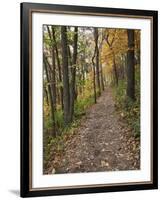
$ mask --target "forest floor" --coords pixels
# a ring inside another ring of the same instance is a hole
[[[66,141],[62,152],[58,154],[54,151],[53,156],[48,164],[48,168],[45,170],[45,174],[58,173],[90,172],[104,171],[131,170],[135,170],[140,169],[140,139],[133,136],[131,130],[125,122],[121,119],[119,114],[116,112],[114,100],[112,96],[111,89],[106,89],[98,99],[96,104],[87,109],[85,116],[82,117],[81,122],[79,126],[76,130],[74,135],[67,140]]]

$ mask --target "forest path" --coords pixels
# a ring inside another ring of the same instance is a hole
[[[56,173],[60,173],[87,172],[106,171],[119,170],[125,170],[140,169],[140,158],[139,139],[135,139],[131,134],[131,131],[124,122],[120,121],[119,114],[116,113],[114,103],[111,92],[111,89],[106,89],[102,94],[97,100],[97,104],[92,105],[89,109],[87,109],[85,117],[81,121],[81,123],[77,130],[75,135],[69,140],[65,143],[64,151],[59,163],[55,167]]]

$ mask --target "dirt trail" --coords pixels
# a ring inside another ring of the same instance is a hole
[[[106,171],[117,170],[125,170],[140,169],[140,157],[139,140],[134,138],[131,134],[130,130],[125,123],[121,121],[118,115],[115,110],[114,103],[110,89],[105,90],[100,98],[98,98],[97,103],[92,106],[87,110],[86,115],[82,120],[77,132],[72,139],[71,139],[65,144],[64,155],[62,155],[61,162],[56,166],[56,173],[60,173],[87,172]]]

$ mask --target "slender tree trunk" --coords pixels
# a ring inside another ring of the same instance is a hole
[[[105,88],[104,83],[103,73],[102,64],[101,58],[102,52],[102,47],[104,39],[103,35],[103,31],[102,33],[102,37],[99,47],[99,63],[100,73],[101,87],[103,92]]]
[[[101,85],[103,92],[105,88],[104,87],[104,83],[103,76],[102,63],[100,59],[100,67],[101,81]]]
[[[52,48],[51,52],[52,50],[52,84],[53,98],[54,111],[56,112],[56,70],[55,61],[55,57],[54,48]]]
[[[45,86],[44,87],[44,94],[46,101],[46,102],[49,107],[49,103],[48,92]]]
[[[134,30],[127,30],[128,42],[127,60],[127,96],[133,100],[135,100],[135,74],[134,57]]]
[[[62,26],[61,29],[61,38],[62,54],[62,59],[63,75],[63,96],[64,112],[64,122],[65,126],[69,124],[70,120],[70,100],[69,83],[69,78],[68,61],[68,53],[67,36],[67,30],[66,26]]]
[[[75,93],[75,89],[76,75],[76,71],[77,55],[77,50],[78,34],[78,27],[75,27],[74,32],[74,38],[73,53],[72,63],[71,74],[71,80],[70,95],[70,121],[72,121],[74,113],[74,109]]]
[[[80,78],[82,82],[82,92],[84,96],[84,92],[85,86],[84,88],[85,84],[85,70],[84,66],[85,62],[84,64],[84,60],[82,57],[81,66],[81,78]]]
[[[56,71],[55,58],[54,45],[53,41],[53,37],[51,33],[51,31],[49,27],[50,26],[47,26],[48,34],[50,39],[51,45],[52,43],[52,48],[49,50],[51,50],[52,60],[52,66],[51,68],[52,72],[51,76],[52,80],[52,87],[51,85],[52,89],[53,99],[53,103],[54,111],[56,111]]]
[[[83,91],[82,84],[79,84],[79,88],[78,92],[79,90],[79,95],[83,96],[81,95],[83,95]],[[82,79],[82,72],[80,70],[78,77],[78,78],[81,83]]]
[[[93,82],[94,96],[94,103],[97,103],[97,98],[96,95],[97,97],[96,92],[96,82],[95,75],[96,77],[95,67],[95,63],[93,62],[92,61],[93,65]]]
[[[59,82],[62,83],[61,67],[59,56],[59,55],[56,39],[54,26],[52,26],[52,34],[54,42],[54,46],[56,54],[56,58],[58,70]],[[60,87],[59,85],[60,89],[61,103],[62,109],[63,111],[63,89],[62,84]]]
[[[58,87],[56,87],[56,91],[57,97],[56,95],[57,102],[60,106],[61,104],[61,97],[60,88]],[[58,78],[57,77],[57,82],[59,82]]]
[[[72,66],[72,57],[71,52],[69,44],[67,47],[68,51],[68,59],[69,57],[68,62],[69,66],[73,67]]]
[[[118,73],[115,59],[115,53],[113,51],[113,66],[115,78],[115,82],[118,87]]]
[[[50,81],[48,73],[48,66],[47,59],[44,55],[43,58],[44,56],[43,60],[45,72],[47,80],[48,88],[49,97],[50,107],[51,109],[50,110],[53,127],[53,129],[52,136],[56,137],[54,136],[56,136],[55,123],[55,117],[53,103],[52,91],[50,83]]]
[[[125,79],[125,59],[124,61],[125,58],[123,53],[122,55],[121,59],[122,57],[121,62],[121,78],[124,79]]]
[[[94,28],[94,34],[96,49],[96,75],[97,81],[98,91],[99,97],[101,94],[101,90],[100,81],[100,77],[99,62],[99,55],[98,40],[98,28]]]
[[[93,82],[94,96],[94,103],[97,103],[97,98],[96,95],[97,97],[96,92],[96,77],[95,64],[94,60],[96,52],[96,45],[95,47],[94,54],[92,58],[92,62],[93,74]]]
[[[94,96],[94,102],[97,103],[97,99],[96,88],[96,76],[95,63],[93,63],[93,82]]]

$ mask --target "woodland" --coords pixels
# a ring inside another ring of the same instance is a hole
[[[140,169],[140,30],[109,28],[83,27],[43,25],[43,173],[47,174],[89,172],[105,171],[124,170],[136,170]]]

